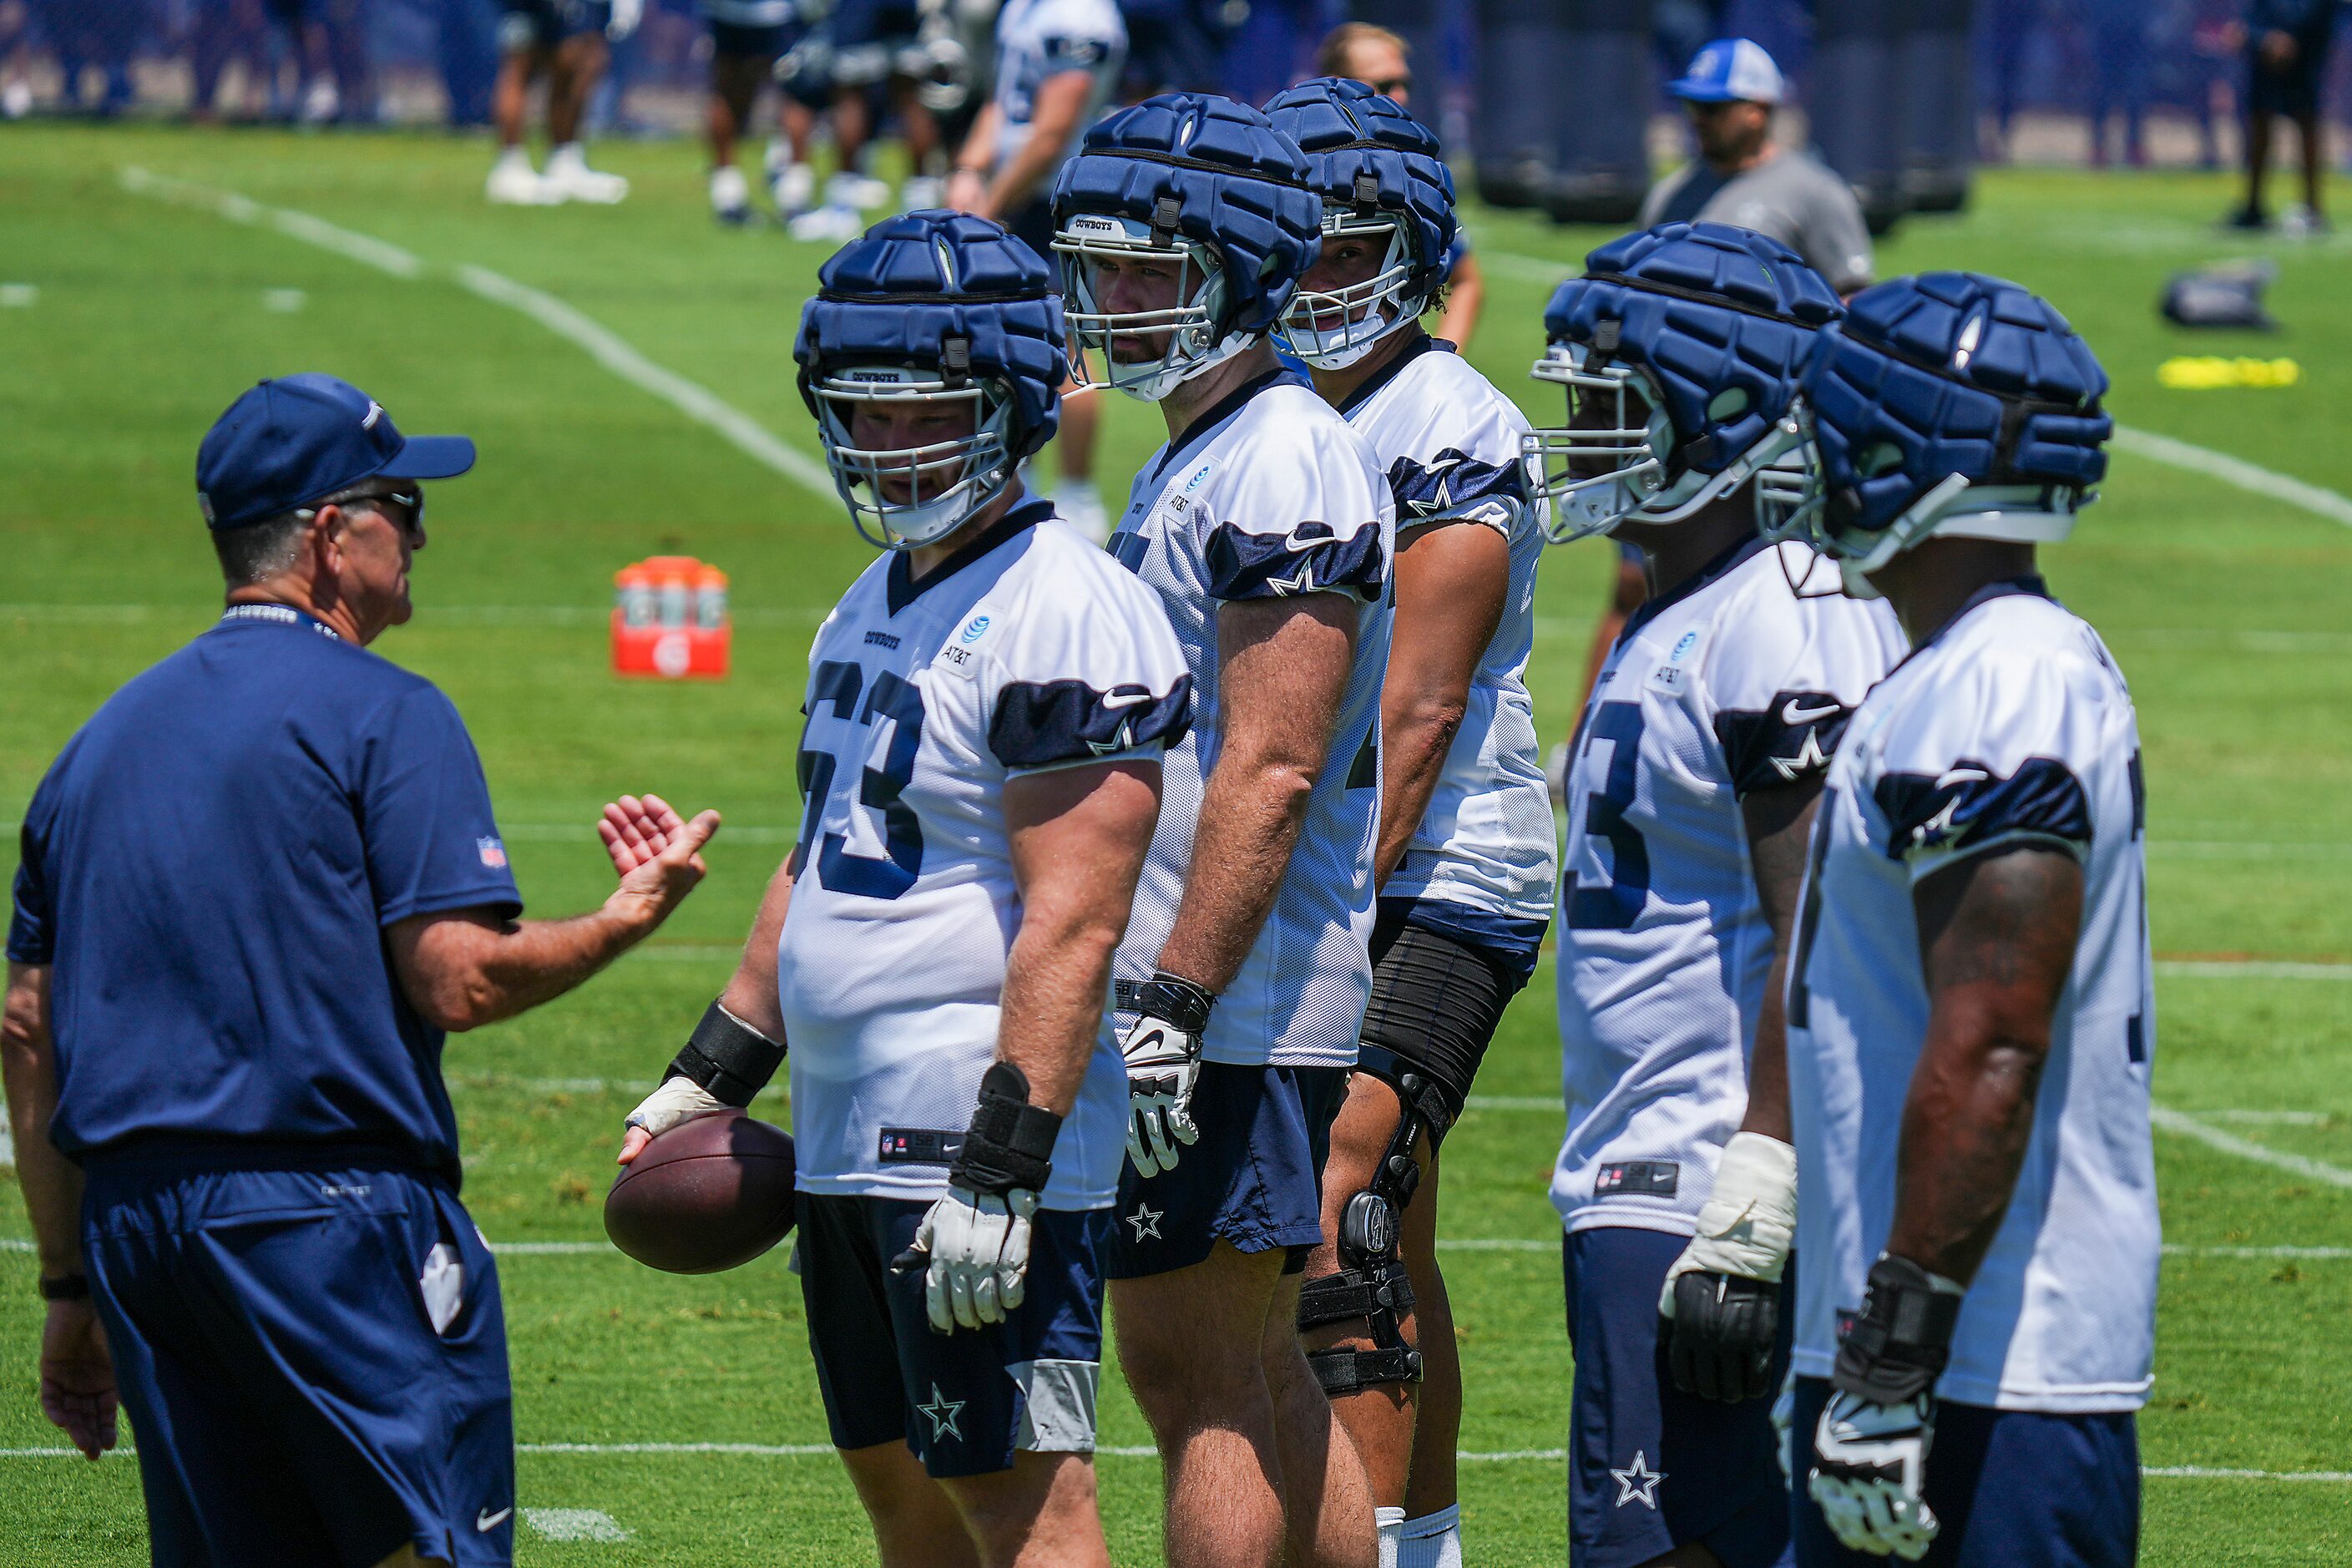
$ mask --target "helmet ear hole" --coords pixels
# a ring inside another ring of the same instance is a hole
[[[1728,423],[1745,414],[1752,405],[1752,398],[1746,388],[1734,386],[1725,389],[1715,395],[1706,406],[1706,418],[1713,423]]]

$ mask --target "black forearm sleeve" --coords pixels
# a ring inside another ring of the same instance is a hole
[[[786,1046],[771,1040],[726,1011],[721,1004],[714,1000],[670,1066],[664,1078],[684,1076],[725,1104],[744,1109],[769,1082],[786,1057]]]
[[[968,1191],[1002,1196],[1013,1189],[1041,1193],[1051,1177],[1051,1157],[1064,1117],[1028,1103],[1030,1087],[1024,1072],[1013,1063],[999,1061],[992,1065],[982,1080],[977,1109],[950,1173],[950,1183]]]
[[[1899,1404],[1932,1388],[1948,1363],[1950,1344],[1964,1296],[1906,1258],[1883,1254],[1868,1273],[1864,1308],[1843,1330],[1833,1368],[1832,1383],[1840,1391],[1882,1405]]]

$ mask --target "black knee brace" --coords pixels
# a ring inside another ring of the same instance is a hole
[[[1409,1279],[1397,1252],[1402,1212],[1417,1190],[1423,1173],[1412,1149],[1425,1129],[1434,1150],[1458,1113],[1458,1105],[1433,1076],[1385,1047],[1364,1044],[1356,1068],[1388,1083],[1402,1103],[1400,1118],[1369,1187],[1352,1195],[1342,1211],[1337,1246],[1341,1269],[1334,1275],[1306,1282],[1301,1290],[1297,1321],[1301,1330],[1360,1319],[1367,1322],[1374,1347],[1369,1351],[1337,1348],[1308,1352],[1307,1359],[1326,1394],[1335,1399],[1382,1383],[1414,1383],[1422,1378],[1422,1355],[1401,1332],[1400,1317],[1415,1303]]]

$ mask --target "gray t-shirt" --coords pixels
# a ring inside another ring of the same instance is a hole
[[[1723,222],[1763,233],[1789,246],[1843,295],[1867,286],[1874,278],[1872,247],[1857,199],[1844,181],[1805,153],[1782,149],[1755,168],[1727,178],[1698,159],[1656,184],[1646,195],[1639,219],[1643,228],[1668,220]]]

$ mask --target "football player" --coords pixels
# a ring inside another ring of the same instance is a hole
[[[1397,516],[1393,632],[1381,705],[1382,820],[1373,870],[1381,899],[1370,944],[1374,976],[1357,1061],[1324,1169],[1324,1241],[1308,1261],[1299,1315],[1311,1364],[1367,1463],[1384,1562],[1431,1568],[1462,1562],[1454,1472],[1462,1388],[1445,1289],[1434,1252],[1439,1144],[1458,1116],[1504,1008],[1530,975],[1550,913],[1555,871],[1554,829],[1523,671],[1531,650],[1534,577],[1546,538],[1518,460],[1526,417],[1421,320],[1439,305],[1456,226],[1453,184],[1433,134],[1363,82],[1323,77],[1280,93],[1265,107],[1271,121],[1300,144],[1323,205],[1323,245],[1277,334],[1385,469]]]
[[[1124,1142],[1127,1077],[1103,1005],[1156,816],[1162,752],[1186,733],[1192,682],[1156,595],[1019,488],[1017,465],[1051,437],[1065,357],[1061,309],[1044,260],[986,219],[933,211],[884,221],[826,263],[793,351],[831,470],[859,531],[884,550],[822,626],[812,651],[799,772],[805,797],[801,841],[769,887],[738,973],[630,1124],[621,1159],[688,1115],[749,1100],[791,1049],[802,1287],[830,1433],[869,1512],[884,1564],[1106,1563],[1091,1468],[1106,1258]]]
[[[498,37],[501,57],[494,94],[494,114],[501,150],[486,184],[486,195],[493,204],[556,205],[571,200],[610,205],[625,198],[629,184],[624,176],[593,170],[586,164],[581,137],[588,102],[610,59],[608,42],[626,37],[641,20],[645,0],[502,0]],[[525,138],[530,85],[541,76],[547,79],[547,125],[551,145],[544,174],[533,169]]]
[[[906,210],[937,207],[942,198],[940,113],[965,101],[970,66],[944,0],[835,0],[824,25],[830,40],[833,96],[831,119],[839,168],[827,183],[824,205],[793,219],[788,230],[795,239],[840,241],[856,237],[861,227],[860,211],[887,201],[888,186],[861,171],[874,128],[874,89],[880,87],[902,125],[910,171],[900,193]]]
[[[1779,242],[1729,225],[1667,223],[1593,251],[1584,278],[1561,285],[1546,313],[1550,349],[1533,374],[1567,390],[1569,420],[1527,444],[1563,539],[1604,531],[1641,551],[1652,592],[1608,655],[1569,757],[1557,968],[1568,1125],[1550,1194],[1562,1217],[1568,1324],[1575,1352],[1570,1503],[1571,1549],[1591,1568],[1664,1563],[1764,1568],[1784,1553],[1790,1525],[1769,1407],[1787,1361],[1780,1296],[1797,1201],[1778,993],[1822,779],[1851,710],[1902,655],[1901,636],[1887,608],[1842,597],[1835,571],[1800,543],[1771,544],[1759,534],[1759,476],[1801,441],[1792,405],[1816,332],[1842,309],[1828,284]]]
[[[947,205],[999,220],[1043,254],[1050,251],[1053,235],[1051,195],[1055,175],[1102,110],[1118,79],[1126,53],[1127,33],[1115,0],[1010,0],[997,16],[994,89],[957,155],[946,196]],[[1110,523],[1092,476],[1098,400],[1090,395],[1065,398],[1057,450],[1061,475],[1053,497],[1059,513],[1097,541],[1108,538]]]
[[[2159,1250],[2148,1098],[2155,1031],[2145,892],[2144,786],[2133,704],[2120,670],[2095,631],[2052,597],[2036,566],[2036,545],[2063,540],[2105,468],[2106,376],[2053,307],[2015,284],[1969,273],[1898,279],[1856,296],[1843,324],[1823,332],[1803,385],[1817,443],[1813,483],[1796,526],[1838,561],[1851,593],[1885,595],[1916,647],[1851,717],[1820,810],[1787,997],[1788,1050],[1801,1184],[1794,1448],[1798,1561],[1807,1568],[1898,1558],[1965,1567],[2121,1568],[2136,1560],[2140,1482],[2134,1415],[2148,1392]]]
[[[809,74],[782,62],[797,59],[810,30],[803,15],[814,0],[700,0],[712,46],[706,132],[711,154],[709,195],[715,217],[721,223],[740,227],[751,220],[750,184],[736,162],[736,142],[748,128],[763,83],[773,77],[779,90],[778,124],[781,135],[771,147],[768,182],[780,217],[787,218],[808,205],[814,179],[806,161],[817,110],[826,100],[803,79]]]
[[[1166,1480],[1165,1550],[1171,1565],[1267,1564],[1283,1558],[1315,1568],[1370,1568],[1375,1536],[1362,1466],[1305,1361],[1296,1327],[1301,1268],[1322,1236],[1319,1177],[1367,999],[1379,782],[1378,708],[1389,640],[1393,510],[1385,482],[1359,437],[1299,376],[1280,367],[1269,338],[1319,245],[1321,211],[1302,153],[1255,110],[1219,97],[1169,93],[1111,115],[1090,132],[1055,191],[1057,249],[1081,379],[1158,404],[1171,437],[1139,473],[1111,548],[1165,603],[1202,700],[1199,723],[1168,755],[1165,805],[1116,973],[1133,1111],[1111,1268],[1123,1369],[1159,1443]]]

